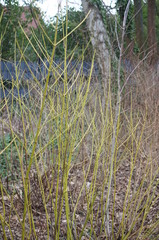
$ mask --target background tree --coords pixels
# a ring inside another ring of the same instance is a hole
[[[157,47],[156,30],[155,24],[156,8],[156,1],[154,0],[148,0],[147,2],[148,6],[147,4],[148,10],[148,45],[149,49],[151,52],[151,64],[154,64],[152,63],[156,62],[157,54]]]
[[[108,86],[108,81],[110,70],[110,56],[112,56],[114,60],[115,56],[112,47],[111,43],[110,38],[106,29],[106,15],[105,6],[101,0],[93,1],[86,0],[82,0],[82,6],[86,16],[90,11],[90,13],[86,20],[88,29],[90,34],[91,41],[93,48],[96,52],[96,57],[101,72],[101,76],[105,86],[106,90]]]
[[[132,39],[134,28],[133,15],[134,17],[134,7],[132,3],[131,1],[129,11],[127,19],[127,23],[126,32],[125,34],[127,39],[127,42],[130,42]],[[118,15],[119,13],[120,25],[122,25],[124,17],[125,10],[128,3],[128,0],[117,0],[116,3],[116,8]]]
[[[137,43],[140,50],[141,51],[143,47],[144,41],[144,34],[143,19],[142,3],[142,1],[140,0],[134,0],[134,6],[135,22],[136,38]]]

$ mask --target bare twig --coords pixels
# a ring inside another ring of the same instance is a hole
[[[114,158],[116,148],[117,130],[118,121],[120,113],[121,92],[120,79],[121,65],[123,52],[124,44],[124,39],[126,26],[126,22],[129,10],[129,5],[130,7],[131,0],[129,0],[124,14],[124,17],[122,31],[122,37],[120,49],[120,55],[118,63],[118,91],[116,109],[115,120],[113,128],[114,132],[113,130],[112,145],[111,150],[110,169],[110,173],[108,183],[108,192],[106,204],[106,227],[108,236],[110,236],[109,221],[109,207],[111,191],[111,187],[113,179]]]
[[[148,58],[149,55],[151,55],[151,51],[149,51],[144,58],[140,61],[139,62],[134,68],[126,79],[126,80],[123,86],[122,87],[121,91],[120,92],[120,96],[123,91],[126,85],[130,78],[136,70],[141,64],[141,62],[142,64],[144,60]]]

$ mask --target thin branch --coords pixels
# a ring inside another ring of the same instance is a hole
[[[120,50],[120,55],[118,65],[118,92],[116,108],[115,120],[113,130],[114,128],[113,134],[111,151],[110,168],[110,173],[108,183],[108,195],[106,205],[106,217],[107,215],[106,222],[106,227],[108,236],[110,236],[109,221],[109,209],[110,201],[111,189],[113,178],[114,159],[116,148],[117,130],[118,121],[120,113],[121,92],[120,80],[121,66],[123,52],[124,46],[124,39],[126,26],[126,22],[128,14],[131,1],[132,0],[129,0],[124,14],[122,37],[121,45]]]

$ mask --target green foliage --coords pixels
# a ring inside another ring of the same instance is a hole
[[[33,19],[37,19],[38,14],[42,15],[40,13],[37,8],[31,7],[32,11],[26,11],[26,22],[21,22],[23,30],[21,28],[18,22],[22,13],[25,9],[23,7],[19,7],[18,2],[11,1],[11,8],[6,1],[6,8],[12,10],[7,10],[3,15],[0,29],[3,37],[1,45],[1,57],[8,60],[11,59],[12,61],[15,57],[15,37],[17,42],[16,58],[18,61],[21,57],[21,51],[24,52],[26,58],[33,62],[38,60],[37,54],[34,49],[39,53],[41,59],[45,59],[51,54],[52,50],[52,45],[54,40],[55,34],[55,23],[57,16],[52,18],[49,23],[45,23],[42,17],[37,21],[37,28],[30,30],[30,44],[25,34],[25,28],[29,22]],[[68,20],[67,25],[67,29],[68,33],[72,31],[81,22],[84,17],[84,14],[82,10],[77,10],[73,8],[69,8],[67,12],[68,16],[66,18],[66,11],[59,17],[58,26],[58,33],[57,42],[62,39],[66,32],[66,19]],[[82,52],[86,47],[89,41],[89,36],[86,25],[85,21],[81,26],[70,35],[67,39],[68,46],[67,49],[68,54],[72,52],[72,49],[77,48],[74,52],[74,57],[77,58]],[[64,40],[56,47],[55,57],[59,58],[63,58],[64,54]],[[86,51],[87,60],[91,60],[92,47],[91,48],[91,43]],[[3,8],[1,4],[1,14],[3,10]],[[44,32],[47,32],[47,37],[46,35]],[[45,46],[45,51],[44,49],[42,46]]]
[[[24,51],[25,56],[27,56],[30,60],[31,61],[36,61],[37,59],[33,50],[33,49],[29,43],[28,45],[28,40],[25,35],[24,33],[28,24],[34,19],[32,18],[37,19],[37,16],[41,15],[39,9],[34,7],[28,10],[27,8],[27,10],[23,7],[19,5],[19,1],[13,0],[7,0],[5,1],[4,2],[4,7],[1,3],[0,6],[0,15],[2,15],[2,18],[0,24],[1,39],[0,42],[0,54],[3,59],[7,60],[11,60],[15,59],[19,60],[21,56],[21,52],[20,51]],[[36,36],[41,40],[42,38],[41,33],[38,28],[35,30]],[[32,37],[30,39],[36,48],[37,44],[37,40]],[[25,21],[21,21],[21,16],[24,11],[25,13]],[[40,21],[41,25],[45,25],[43,23],[42,17],[41,19],[37,21]],[[15,38],[17,42],[17,50],[15,50]],[[31,35],[31,29],[27,33],[27,35]],[[21,23],[22,29],[20,26]],[[18,49],[21,49],[19,52]],[[16,51],[16,56],[15,54]]]
[[[2,19],[0,23],[1,40],[0,49],[2,58],[6,58],[9,59],[9,58],[14,56],[14,47],[15,31],[18,29],[19,25],[18,21],[20,17],[21,13],[21,9],[19,7],[18,1],[14,0],[6,1],[8,0],[4,1],[5,5],[5,8],[1,3],[0,6],[0,16],[4,10]]]
[[[78,26],[79,22],[81,22],[84,18],[84,12],[81,10],[77,10],[74,8],[69,8],[67,11],[67,18],[66,15],[66,10],[63,14],[63,15],[59,16],[58,23],[58,28],[57,32],[58,32],[57,38],[57,42],[59,41],[65,36],[66,32],[66,20],[67,22],[67,29],[68,33],[69,33]],[[67,50],[68,56],[72,51],[72,49],[75,49],[74,53],[74,57],[77,58],[81,55],[82,52],[86,47],[89,41],[89,36],[88,31],[86,25],[86,21],[80,25],[77,30],[75,30],[72,34],[68,36],[67,41]],[[56,30],[55,27],[55,23],[57,16],[55,16],[50,20],[54,23],[50,23],[45,27],[47,34],[52,42],[53,42],[55,35]],[[59,58],[63,58],[64,56],[64,41],[62,41],[56,48],[55,57]],[[52,43],[46,38],[45,40],[48,53],[50,54],[52,47]],[[89,50],[86,50],[86,55],[87,61],[91,59],[92,48],[90,44],[89,46]]]
[[[2,152],[2,154],[0,156],[1,161],[0,162],[0,175],[2,178],[8,176],[10,176],[18,166],[15,166],[12,161],[15,161],[17,156],[16,149],[14,143],[10,144],[12,139],[10,134],[6,134],[0,138],[0,152]],[[7,149],[4,151],[2,150]]]
[[[39,58],[35,52],[35,48],[38,53],[39,53],[41,58],[44,58],[44,55],[40,49],[39,44],[40,43],[41,45],[45,45],[43,37],[43,35],[42,31],[37,28],[38,29],[31,29],[30,32],[29,37],[30,41],[28,44],[28,40],[24,32],[21,31],[21,38],[18,38],[17,41],[18,48],[16,52],[17,59],[18,61],[21,57],[21,51],[23,51],[27,60],[33,62],[37,62]],[[45,29],[45,27],[44,23],[42,19],[40,19],[40,23]],[[34,44],[34,49],[33,50],[33,46]]]
[[[1,154],[1,161],[0,166],[1,164],[0,169],[0,176],[3,177],[7,175],[7,171],[8,167],[7,164],[8,166],[6,159],[6,154],[5,152]],[[5,145],[10,143],[10,135],[6,135],[4,139],[2,138],[0,138],[0,153],[5,147]],[[7,150],[7,154],[9,154],[9,150]]]

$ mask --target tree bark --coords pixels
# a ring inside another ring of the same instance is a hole
[[[110,57],[112,54],[112,48],[109,37],[108,35],[104,24],[98,8],[91,3],[90,2],[89,0],[82,0],[82,6],[85,13],[85,16],[91,9],[91,11],[86,21],[88,29],[90,33],[91,41],[93,48],[96,52],[96,55],[99,67],[101,72],[102,78],[102,79],[104,82],[106,90],[108,87],[108,81],[110,70]]]
[[[135,21],[136,37],[136,41],[137,39],[138,46],[141,52],[142,48],[143,50],[144,41],[144,37],[143,22],[143,17],[142,4],[142,0],[134,0],[134,7]]]
[[[151,59],[150,63],[153,64],[156,62],[157,54],[157,43],[156,36],[155,21],[156,11],[156,7],[155,0],[148,0],[148,43],[149,51],[151,51],[150,57],[151,55]]]

